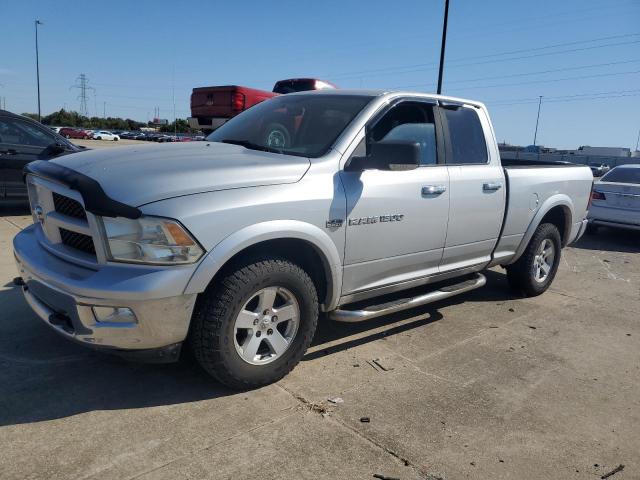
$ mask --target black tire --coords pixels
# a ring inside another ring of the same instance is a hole
[[[99,136],[95,139],[100,140],[102,140],[102,138],[103,137]]]
[[[507,266],[507,276],[510,287],[514,290],[528,297],[536,296],[545,292],[553,281],[555,276],[560,262],[561,252],[561,238],[558,230],[555,225],[548,223],[539,225],[522,255],[514,264]],[[545,240],[549,240],[553,245],[554,249],[554,256],[550,271],[542,281],[536,280],[536,258],[542,245]]]
[[[284,259],[270,258],[263,258],[246,262],[227,272],[223,276],[215,285],[211,285],[198,298],[192,319],[188,342],[195,358],[205,371],[222,383],[234,389],[243,390],[255,388],[278,381],[291,371],[301,359],[312,340],[317,326],[319,308],[316,289],[309,275],[299,266]],[[237,351],[235,323],[236,318],[247,302],[260,290],[274,286],[284,288],[291,292],[298,303],[299,311],[299,322],[297,330],[288,347],[282,354],[270,363],[262,365],[254,365],[246,362]]]
[[[598,233],[599,226],[598,228],[598,226],[588,222],[585,233],[590,235],[594,235]]]

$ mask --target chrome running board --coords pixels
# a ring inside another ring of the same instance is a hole
[[[328,313],[331,320],[342,322],[352,323],[364,321],[396,312],[427,304],[473,290],[481,287],[486,284],[486,277],[478,272],[472,278],[456,284],[444,286],[436,290],[426,293],[411,297],[396,299],[377,305],[370,305],[365,308],[357,310],[352,310],[340,308]]]

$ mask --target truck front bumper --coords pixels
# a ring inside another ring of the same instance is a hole
[[[20,232],[14,239],[14,254],[18,270],[24,282],[23,290],[26,301],[37,315],[48,325],[64,337],[88,346],[123,354],[130,352],[132,356],[148,360],[169,361],[177,359],[181,344],[186,337],[196,298],[195,294],[186,295],[182,293],[196,266],[154,267],[125,264],[114,264],[102,265],[95,270],[64,261],[51,253],[39,244],[37,236],[37,226],[33,225]]]

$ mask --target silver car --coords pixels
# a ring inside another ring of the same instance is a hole
[[[640,165],[622,165],[611,170],[598,182],[593,186],[591,206],[588,215],[589,231],[595,232],[598,226],[606,226],[636,230],[640,230]]]

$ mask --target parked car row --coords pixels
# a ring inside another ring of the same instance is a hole
[[[200,135],[186,135],[182,134],[174,135],[170,135],[165,133],[132,131],[134,132],[120,132],[120,138],[125,139],[152,141],[161,143],[176,142],[180,142],[199,141],[204,140],[204,136]]]
[[[113,141],[117,141],[121,139],[126,139],[152,141],[163,143],[168,142],[182,142],[204,140],[204,136],[200,135],[184,135],[186,134],[170,135],[165,133],[134,131],[120,131],[96,130],[73,127],[50,127],[53,131],[68,139],[89,139]]]
[[[120,138],[118,134],[120,132],[112,132],[104,130],[95,130],[70,127],[51,127],[51,130],[68,139],[90,139],[114,141],[118,141]]]

